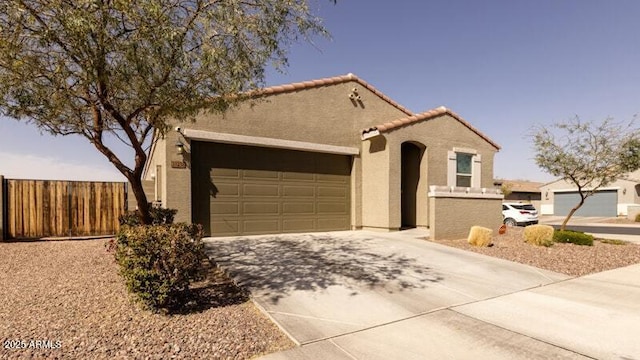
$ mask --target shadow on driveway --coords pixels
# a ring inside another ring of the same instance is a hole
[[[206,240],[206,247],[209,257],[225,269],[242,286],[246,287],[253,293],[269,299],[273,304],[277,304],[279,300],[294,291],[312,291],[324,289],[334,285],[346,286],[353,296],[358,295],[360,289],[383,289],[389,293],[418,288],[424,288],[430,283],[438,282],[443,279],[440,275],[414,258],[396,252],[382,244],[380,240],[365,236],[355,236],[350,232],[343,233],[329,233],[270,235],[255,237],[211,238]]]

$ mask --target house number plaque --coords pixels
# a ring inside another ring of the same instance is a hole
[[[183,161],[171,161],[171,166],[172,168],[185,169],[186,167],[186,163]]]

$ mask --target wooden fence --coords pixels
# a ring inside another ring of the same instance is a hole
[[[126,211],[127,205],[127,184],[120,182],[94,182],[4,179],[2,188],[5,196],[0,196],[4,201],[4,225],[6,238],[32,238],[107,235],[116,233],[119,227],[118,217]]]

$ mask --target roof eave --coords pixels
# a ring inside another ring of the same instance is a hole
[[[363,140],[367,133],[373,131],[377,131],[380,133],[388,132],[402,127],[411,124],[431,119],[444,115],[449,115],[461,123],[475,133],[492,146],[498,151],[502,148],[500,146],[453,111],[443,106],[439,107],[426,112],[395,120],[367,129],[362,130],[362,136]]]

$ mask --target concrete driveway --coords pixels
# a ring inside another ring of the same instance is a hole
[[[358,231],[206,239],[208,255],[231,273],[239,284],[248,288],[257,304],[301,346],[289,351],[268,355],[264,359],[401,359],[450,358],[496,359],[601,358],[640,359],[640,346],[624,338],[640,333],[640,266],[627,275],[635,281],[633,286],[607,283],[619,275],[602,278],[567,280],[568,276],[427,242],[425,232],[412,230],[395,233],[381,233]],[[605,289],[592,298],[589,291],[594,284],[606,284]],[[621,319],[624,330],[611,332]],[[623,305],[616,300],[623,291]]]

